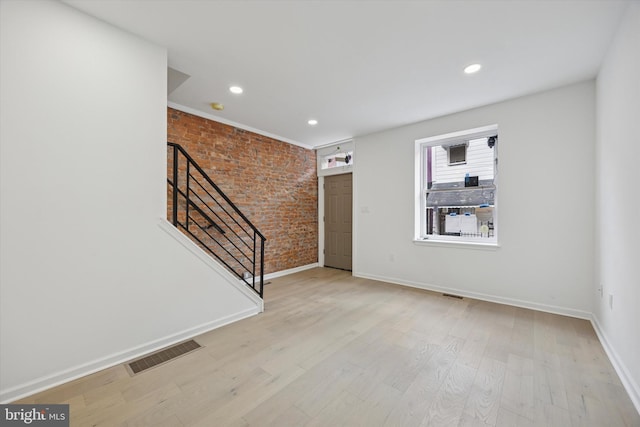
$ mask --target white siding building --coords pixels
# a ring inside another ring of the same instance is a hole
[[[432,163],[432,183],[436,184],[458,182],[464,182],[464,178],[467,173],[470,176],[478,176],[478,180],[492,180],[494,176],[493,157],[494,159],[494,148],[489,147],[487,143],[487,138],[481,138],[466,142],[466,154],[464,162],[450,164],[449,159],[449,148],[459,146],[461,144],[453,144],[430,147]]]

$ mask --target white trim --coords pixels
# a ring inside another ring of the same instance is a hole
[[[326,176],[332,176],[337,175],[348,174],[352,173],[353,168],[353,164],[341,166],[320,170],[319,168],[318,171],[318,175],[319,177]]]
[[[165,219],[161,219],[158,225],[161,229],[195,255],[206,265],[210,268],[215,271],[244,295],[257,305],[260,313],[264,311],[264,301],[254,291],[249,289],[246,284],[228,271],[201,248],[197,245]]]
[[[452,288],[394,278],[383,276],[372,275],[363,273],[353,273],[353,276],[363,278],[381,281],[388,283],[443,293],[448,293],[467,297],[485,301],[540,311],[583,319],[590,320],[592,316],[590,312],[563,307],[536,303],[515,299],[480,293],[473,292]]]
[[[438,145],[445,145],[452,142],[465,139],[471,137],[474,139],[492,136],[498,129],[498,124],[489,125],[466,130],[448,133],[415,140],[415,143],[421,145],[437,145],[432,143],[438,142]]]
[[[354,163],[352,172],[352,246],[352,272],[357,271],[358,249],[357,240],[358,220],[359,216],[357,212],[356,205],[356,201],[359,200],[358,195],[358,189],[357,170],[358,166]],[[353,154],[354,160],[357,156],[357,151],[356,142],[354,139],[353,144]]]
[[[318,203],[317,201],[318,214],[318,263],[320,267],[324,267],[324,257],[325,243],[324,234],[325,232],[324,215],[325,202],[324,197],[324,186],[325,176],[318,176]]]
[[[0,396],[0,402],[5,404],[63,384],[94,373],[126,362],[199,335],[259,313],[257,308],[246,310],[170,335],[130,349],[126,350],[71,368],[4,390]]]
[[[339,144],[344,144],[353,142],[353,138],[347,138],[345,139],[333,142],[322,144],[314,147],[315,150],[320,150],[324,148]]]
[[[610,344],[603,329],[599,323],[595,314],[592,314],[590,320],[598,338],[602,345],[609,359],[613,366],[638,413],[640,414],[640,386],[635,382],[633,377],[624,363],[615,350]]]
[[[248,131],[274,139],[311,150],[315,148],[311,145],[306,144],[280,136],[229,120],[215,115],[210,114],[179,104],[171,102],[167,102],[168,107],[190,114],[210,120],[231,126]]]
[[[304,271],[315,268],[319,266],[318,262],[310,264],[301,266],[293,268],[272,273],[266,274],[264,277],[264,281],[269,280],[287,275],[296,273]]]
[[[496,250],[501,247],[497,242],[477,242],[471,241],[451,240],[447,240],[441,239],[434,237],[435,238],[421,239],[414,239],[413,243],[419,246],[426,246],[449,247],[462,248],[467,249],[490,250]]]
[[[422,143],[416,141],[414,145],[414,242],[422,237],[423,229],[422,224],[426,224],[426,208],[423,195],[423,180],[422,178],[423,172],[427,167],[425,164],[425,157],[422,153],[423,148]]]
[[[324,217],[325,201],[325,193],[324,188],[325,180],[325,176],[318,176],[318,267],[324,267],[325,256],[324,254],[325,244],[325,237],[324,233],[325,229]],[[354,264],[356,259],[355,230],[357,215],[353,214],[355,212],[356,190],[355,176],[352,170],[347,172],[334,174],[334,175],[347,174],[351,174],[352,178],[352,270],[355,268]],[[355,147],[354,149],[354,156],[355,154]]]

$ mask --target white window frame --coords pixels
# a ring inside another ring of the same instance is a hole
[[[426,235],[426,195],[427,191],[426,172],[426,147],[433,146],[451,146],[460,145],[461,140],[470,140],[498,135],[498,124],[486,126],[419,139],[415,141],[415,223],[414,242],[421,244],[450,244],[479,247],[498,247],[498,241],[498,150],[498,142],[494,146],[494,182],[495,188],[493,212],[494,234],[492,238],[440,235]]]

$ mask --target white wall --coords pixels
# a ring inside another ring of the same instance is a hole
[[[586,318],[590,317],[593,287],[594,241],[593,231],[594,213],[595,85],[589,81],[355,139],[358,158],[355,164],[354,223],[356,255],[354,259],[354,274],[414,286],[441,290]],[[456,244],[414,244],[414,186],[414,140],[497,123],[499,131],[498,213],[499,249],[469,249]]]
[[[596,171],[597,193],[596,207],[597,211],[596,230],[597,242],[597,279],[590,293],[595,299],[594,316],[598,331],[605,346],[636,406],[640,412],[640,224],[638,220],[640,213],[640,191],[637,165],[640,158],[640,4],[636,2],[631,4],[604,62],[597,80],[597,142],[596,151],[597,167]],[[609,307],[609,295],[613,295],[613,306]],[[603,297],[596,288],[603,285]]]
[[[6,401],[115,363],[205,330],[259,311],[259,302],[226,282],[223,277],[176,240],[181,239],[158,226],[164,222],[166,206],[166,51],[56,2],[26,1],[1,1],[0,138],[1,179],[0,206],[0,401]]]

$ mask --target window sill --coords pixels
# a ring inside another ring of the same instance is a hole
[[[415,245],[422,246],[447,247],[454,248],[459,248],[481,250],[485,250],[494,251],[499,249],[500,245],[496,242],[487,243],[481,242],[467,242],[450,240],[446,240],[434,238],[428,239],[414,239],[413,241]]]

